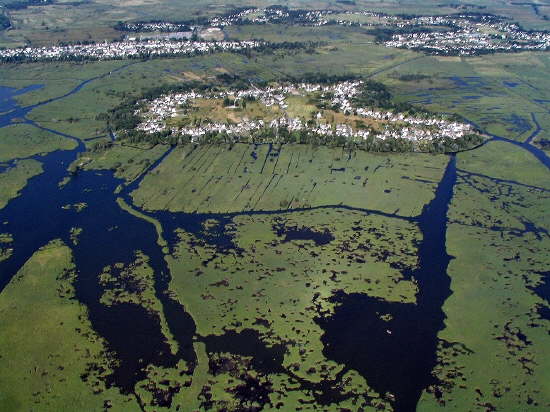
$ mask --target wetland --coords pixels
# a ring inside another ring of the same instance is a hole
[[[415,55],[403,49],[388,59],[386,47],[371,45],[356,75],[383,81],[397,102],[419,104],[432,112],[455,114],[486,138],[480,144],[455,154],[358,150],[349,146],[291,142],[133,140],[106,122],[105,113],[113,113],[130,99],[138,99],[155,87],[178,87],[183,81],[216,82],[220,73],[272,82],[284,77],[302,78],[304,61],[324,66],[331,61],[353,61],[353,54],[336,38],[337,50],[322,49],[318,54],[239,56],[229,54],[124,62],[70,62],[0,66],[0,246],[0,410],[66,410],[69,404],[85,410],[148,411],[389,410],[545,410],[550,406],[548,286],[550,159],[542,144],[548,133],[547,85],[543,76],[550,63],[546,53],[518,54],[523,60],[502,55],[463,58]],[[214,106],[201,101],[190,116],[220,119],[234,115],[221,100]],[[241,117],[268,110],[250,101]],[[69,82],[59,82],[58,72],[75,73]],[[304,101],[291,110],[303,110]]]

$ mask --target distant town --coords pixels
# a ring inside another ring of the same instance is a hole
[[[262,47],[267,45],[267,42],[255,41],[181,41],[170,39],[154,40],[129,40],[118,42],[109,42],[60,46],[42,47],[35,48],[31,47],[0,50],[0,62],[28,62],[66,60],[105,60],[154,57],[187,56],[220,51],[228,51],[232,52]]]
[[[550,49],[550,33],[545,31],[524,31],[516,24],[506,22],[491,16],[476,16],[461,15],[449,17],[421,17],[410,20],[413,25],[452,27],[451,30],[396,34],[392,36],[391,40],[385,42],[385,46],[412,49],[438,55],[471,55],[501,52],[511,52],[532,50],[537,51],[544,51]]]
[[[284,6],[273,6],[263,9],[251,8],[240,8],[222,16],[177,23],[163,22],[147,22],[121,23],[115,27],[121,31],[144,32],[152,31],[173,32],[193,29],[193,24],[199,23],[214,27],[225,27],[235,25],[260,24],[287,24],[311,26],[338,25],[368,28],[370,33],[375,35],[377,40],[389,47],[406,48],[438,55],[471,55],[501,52],[512,52],[530,50],[544,51],[550,49],[550,32],[542,31],[524,30],[517,24],[509,21],[502,17],[490,14],[472,13],[460,13],[444,16],[416,16],[388,15],[383,13],[368,11],[314,10],[290,9]]]
[[[469,13],[444,16],[400,16],[368,11],[306,10],[288,8],[284,6],[271,6],[264,9],[248,7],[239,8],[220,16],[177,22],[159,21],[139,22],[120,22],[114,26],[119,31],[129,33],[122,41],[37,47],[10,48],[0,50],[0,62],[29,62],[64,60],[100,60],[180,56],[200,54],[217,51],[237,51],[265,47],[269,43],[259,39],[252,41],[228,41],[222,29],[227,26],[240,25],[284,24],[308,26],[340,25],[362,27],[369,34],[374,35],[377,42],[389,47],[410,49],[430,54],[467,56],[500,52],[513,52],[530,50],[543,51],[550,49],[550,31],[527,31],[502,17],[487,14]]]

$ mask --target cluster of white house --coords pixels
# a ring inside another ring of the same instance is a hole
[[[174,23],[162,21],[156,22],[150,22],[128,23],[124,23],[121,25],[121,29],[126,31],[145,32],[152,32],[156,31],[165,32],[172,32],[185,31],[190,28],[187,24]]]
[[[282,116],[269,122],[261,120],[243,120],[239,123],[203,122],[196,126],[172,127],[169,131],[175,135],[190,136],[194,142],[199,141],[201,136],[213,133],[222,133],[245,136],[250,133],[267,127],[277,130],[284,126],[289,132],[305,130],[318,135],[330,137],[341,137],[356,141],[366,140],[370,136],[384,140],[392,138],[414,141],[432,141],[444,138],[457,139],[473,132],[473,128],[467,124],[434,117],[414,117],[403,114],[366,108],[354,107],[352,100],[360,91],[362,81],[347,81],[330,85],[310,84],[303,83],[295,85],[289,84],[262,88],[252,87],[246,90],[205,93],[189,92],[167,94],[148,102],[139,102],[143,106],[135,112],[143,120],[138,129],[150,134],[168,130],[167,119],[185,114],[187,104],[196,99],[234,99],[235,104],[240,99],[255,98],[267,106],[276,105],[283,109],[288,108],[287,95],[298,95],[305,96],[309,93],[318,92],[322,98],[326,94],[327,100],[334,109],[344,113],[378,121],[385,126],[380,132],[367,128],[354,128],[347,124],[332,124],[323,119],[320,111],[313,122],[287,116]]]
[[[366,27],[410,28],[439,26],[446,29],[439,31],[406,33],[394,35],[385,45],[391,47],[418,49],[435,54],[448,54],[471,55],[481,52],[506,52],[524,50],[550,50],[550,33],[541,31],[525,31],[515,24],[509,23],[496,16],[488,15],[470,15],[466,14],[445,16],[431,16],[411,17],[393,16],[370,11],[304,10],[292,10],[274,7],[264,9],[250,8],[241,9],[234,13],[211,18],[207,24],[212,27],[223,27],[238,24],[254,24],[275,23],[287,20],[295,24],[318,26],[329,24],[349,25],[353,24]],[[137,31],[180,31],[183,24],[163,22],[153,23],[129,23],[125,25],[128,30]],[[361,22],[344,16],[376,17],[379,21]]]
[[[252,7],[250,8],[243,9],[236,13],[220,16],[214,17],[209,20],[208,24],[213,27],[218,27],[231,26],[244,19],[249,15],[258,9]]]
[[[29,61],[83,59],[102,60],[157,56],[173,56],[198,54],[216,51],[234,51],[246,49],[253,49],[265,45],[265,42],[257,41],[214,41],[210,42],[200,41],[181,41],[166,39],[162,40],[133,40],[118,42],[109,42],[79,45],[56,46],[31,48],[31,47],[0,50],[0,61],[22,60]]]
[[[446,31],[437,31],[421,33],[397,34],[384,44],[388,47],[393,47],[423,50],[435,54],[448,54],[471,55],[482,52],[508,52],[526,50],[550,50],[550,33],[539,31],[523,31],[515,24],[504,23],[500,21],[472,22],[465,18],[425,17],[416,19],[416,25],[431,25],[454,26],[459,29]]]
[[[355,23],[351,20],[343,18],[332,18],[331,15],[359,15],[373,17],[385,17],[383,14],[369,11],[344,11],[325,9],[327,10],[300,10],[291,14],[292,10],[281,8],[269,8],[263,9],[249,8],[236,13],[213,18],[209,20],[208,24],[215,27],[229,26],[237,23],[256,24],[275,23],[292,19],[302,25],[315,26],[320,26],[332,23],[343,25],[348,25],[352,24],[373,26],[368,24]],[[393,19],[393,16],[388,16],[389,20]]]
[[[222,27],[231,26],[237,24],[257,24],[276,23],[293,18],[297,22],[304,25],[319,26],[328,24],[329,22],[347,26],[351,24],[371,26],[374,24],[369,23],[365,24],[356,22],[345,18],[333,18],[328,16],[337,15],[357,15],[383,18],[388,21],[401,20],[393,16],[387,16],[381,13],[366,11],[357,11],[321,10],[300,10],[291,14],[292,10],[280,8],[272,8],[260,9],[253,7],[241,9],[234,13],[227,14],[210,18],[205,24],[212,27]],[[121,26],[122,30],[137,32],[151,32],[155,31],[168,32],[173,32],[182,31],[186,24],[182,23],[160,22],[138,22],[136,23],[126,23]]]

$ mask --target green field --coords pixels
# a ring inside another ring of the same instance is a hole
[[[73,149],[77,146],[75,142],[60,136],[39,129],[30,125],[24,124],[19,125],[11,125],[2,129],[2,135],[0,141],[0,162],[5,162],[10,160],[28,158],[33,156],[47,153],[56,150],[62,150]]]
[[[222,145],[197,148],[185,147],[174,150],[159,167],[148,174],[132,196],[137,205],[148,210],[166,210],[192,212],[227,213],[251,210],[281,210],[341,205],[362,209],[370,209],[406,216],[414,216],[419,214],[423,205],[432,198],[435,185],[442,175],[446,160],[445,156],[423,154],[397,155],[373,154],[359,151],[349,154],[340,149],[316,148],[305,145],[286,145],[272,149],[267,145],[252,145],[238,144],[230,150]]]

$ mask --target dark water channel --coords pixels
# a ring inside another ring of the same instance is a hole
[[[320,317],[317,321],[324,331],[322,339],[325,346],[324,354],[329,358],[359,372],[373,389],[381,394],[392,393],[394,397],[389,397],[397,411],[414,411],[423,390],[435,381],[430,373],[436,365],[437,333],[444,327],[442,305],[450,294],[450,279],[446,272],[450,259],[445,246],[448,207],[452,198],[456,175],[455,157],[452,156],[433,200],[425,206],[418,220],[423,239],[419,246],[419,268],[409,275],[417,280],[419,289],[416,304],[404,303],[392,303],[360,293],[347,294],[342,291],[335,294],[332,299],[337,305],[334,315],[327,318]]]
[[[136,382],[145,378],[145,369],[148,364],[174,368],[180,359],[186,360],[189,368],[186,372],[191,374],[196,364],[196,357],[192,345],[195,328],[194,320],[185,312],[184,308],[167,293],[170,274],[161,249],[156,242],[157,235],[153,225],[122,210],[116,202],[115,190],[122,181],[114,177],[111,171],[86,171],[72,177],[66,185],[59,187],[59,183],[68,175],[67,168],[85,148],[77,139],[79,145],[73,150],[52,152],[44,156],[34,156],[43,166],[43,173],[30,179],[18,198],[12,199],[0,213],[1,231],[13,235],[13,253],[8,259],[0,263],[0,292],[34,252],[52,240],[59,238],[72,247],[74,262],[78,271],[75,286],[77,299],[87,307],[92,328],[107,341],[108,347],[118,361],[113,374],[107,378],[107,384],[118,386],[123,393],[133,393]],[[172,354],[166,338],[161,331],[160,317],[137,304],[125,303],[105,306],[100,301],[103,291],[98,278],[104,267],[118,263],[129,264],[135,260],[137,251],[141,251],[149,257],[149,264],[155,272],[154,285],[156,296],[162,305],[164,314],[171,332],[179,345],[177,354]],[[14,108],[12,103],[11,110],[0,122],[8,123],[13,113],[26,114],[26,108]],[[71,244],[71,228],[82,228],[76,245]],[[74,208],[65,206],[84,202],[87,206],[79,212]],[[45,129],[69,138],[73,137],[49,129]],[[86,82],[73,90],[78,91]],[[26,122],[36,126],[32,121]]]
[[[75,285],[77,299],[88,308],[91,324],[98,334],[104,338],[120,363],[107,383],[119,386],[124,393],[132,393],[136,382],[145,378],[144,366],[151,364],[174,368],[180,358],[189,362],[192,371],[196,358],[191,346],[195,330],[194,322],[181,306],[166,293],[170,276],[162,251],[156,242],[156,231],[152,225],[124,211],[117,205],[114,190],[122,182],[112,176],[112,172],[81,172],[59,190],[58,184],[66,174],[66,168],[77,155],[76,150],[55,152],[43,158],[44,173],[31,179],[19,197],[11,201],[0,213],[0,221],[5,222],[2,226],[2,231],[13,235],[13,256],[0,263],[0,290],[4,287],[33,253],[53,239],[60,238],[73,249],[74,262],[79,272]],[[126,303],[107,306],[100,303],[103,290],[98,281],[98,277],[107,265],[133,262],[138,249],[149,257],[149,263],[155,273],[155,293],[162,305],[169,328],[180,345],[178,353],[172,356],[166,339],[161,332],[159,316],[136,304]],[[70,232],[73,227],[83,228],[76,245],[71,245]],[[85,202],[88,206],[78,213],[74,208],[67,209],[62,206]]]

